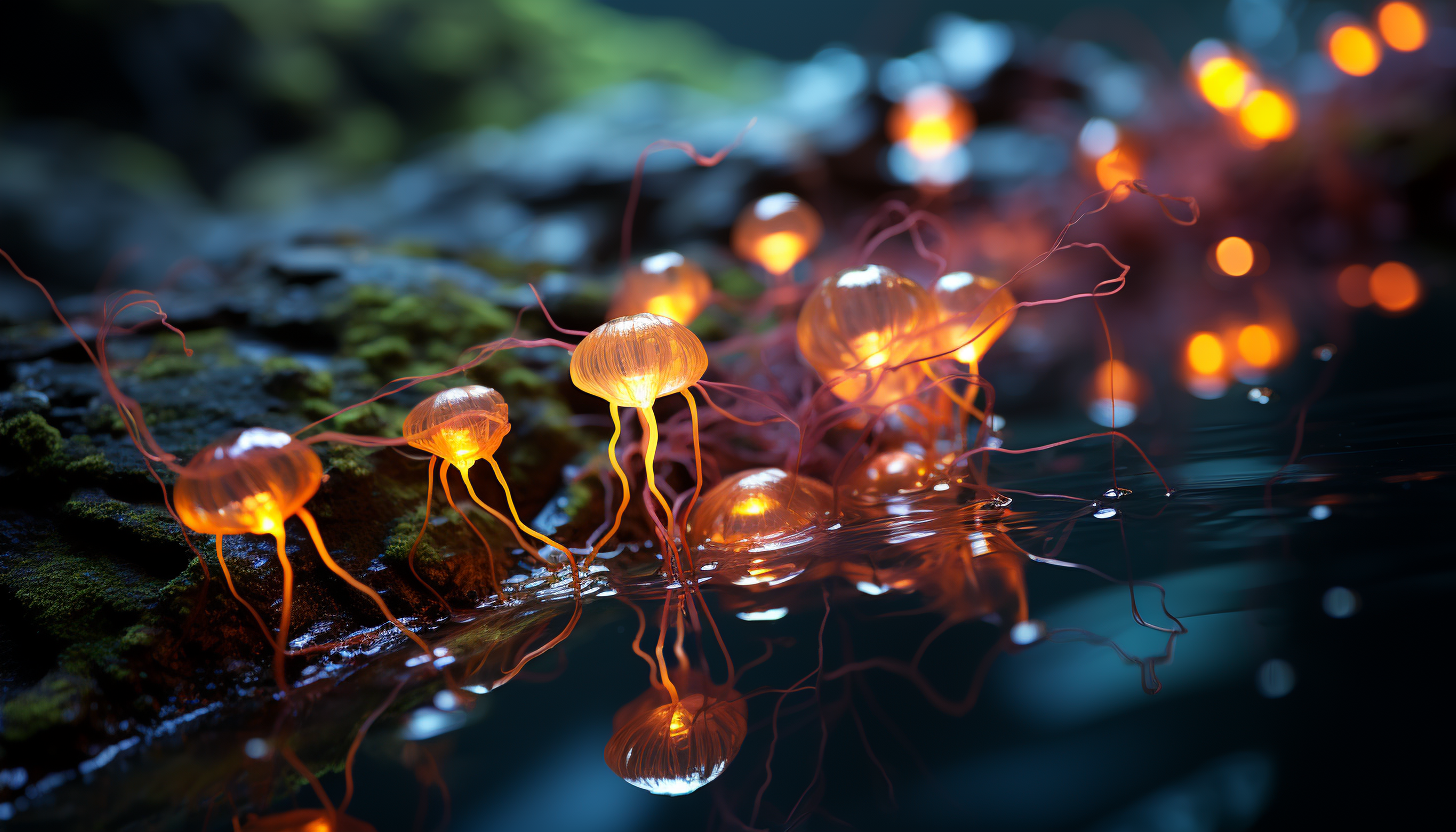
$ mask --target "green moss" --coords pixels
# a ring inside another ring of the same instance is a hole
[[[187,549],[179,527],[166,510],[159,506],[129,503],[109,498],[98,492],[83,492],[65,503],[61,510],[62,516],[73,522],[67,528],[95,533],[109,545],[128,546],[147,553],[165,552],[179,556]]]
[[[365,481],[373,476],[373,467],[369,461],[372,451],[364,448],[348,445],[332,445],[327,450],[327,462],[331,469],[330,476],[335,476],[354,481]]]
[[[164,355],[152,357],[138,366],[133,373],[136,377],[145,380],[150,380],[185,375],[197,372],[198,364],[195,359],[180,355]]]
[[[399,568],[408,568],[409,553],[419,535],[424,519],[423,507],[419,510],[400,519],[385,542],[383,554],[384,561],[391,566]],[[443,557],[430,543],[431,534],[427,531],[415,552],[415,562],[418,567],[442,567],[444,563]]]
[[[74,722],[84,713],[86,699],[95,692],[94,683],[87,679],[68,674],[51,673],[36,684],[5,702],[3,706],[3,736],[7,741],[20,742],[54,726]]]
[[[0,425],[0,451],[7,460],[30,466],[45,460],[60,451],[64,443],[58,429],[50,425],[38,413],[28,412],[12,418]]]
[[[7,590],[27,621],[37,633],[67,644],[100,639],[114,634],[118,629],[135,623],[154,602],[162,583],[127,564],[100,557],[90,557],[80,554],[58,539],[51,537],[39,541],[27,549],[14,549],[0,565],[0,586]]]
[[[371,371],[382,376],[402,371],[413,356],[413,349],[409,340],[399,335],[384,335],[356,345],[353,353],[364,361]]]
[[[262,366],[264,377],[264,390],[283,399],[306,402],[316,398],[327,399],[332,394],[334,383],[330,372],[313,370],[294,358],[284,356],[267,359]]]
[[[89,438],[67,441],[54,426],[49,425],[38,413],[28,412],[0,423],[0,459],[22,468],[27,476],[33,479],[30,485],[78,484],[98,481],[111,474],[112,466],[101,454],[95,452]]]

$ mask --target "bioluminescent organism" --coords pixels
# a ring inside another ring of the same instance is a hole
[[[776,193],[761,198],[745,208],[735,222],[732,233],[732,246],[735,254],[743,260],[757,264],[776,277],[785,275],[817,246],[822,233],[822,222],[814,209],[794,194]]]
[[[932,285],[931,293],[941,310],[943,338],[953,345],[960,345],[954,354],[955,360],[974,369],[979,360],[1009,327],[1015,318],[1016,300],[1010,290],[991,278],[964,272],[953,272],[942,276]]]
[[[922,160],[941,158],[966,139],[974,128],[975,121],[973,112],[965,100],[946,87],[935,83],[913,88],[891,109],[887,122],[887,131],[892,142],[903,142],[911,154]]]
[[[1258,80],[1245,62],[1229,54],[1225,48],[1222,53],[1207,58],[1194,68],[1195,83],[1200,93],[1209,104],[1221,112],[1230,113],[1236,110],[1250,90],[1258,85]]]
[[[883,266],[867,265],[826,278],[806,299],[798,317],[796,335],[801,354],[838,398],[863,405],[886,406],[913,395],[924,376],[922,369],[902,365],[918,355],[927,357],[937,353],[936,343],[926,344],[926,337],[933,337],[941,318],[935,299],[918,284]]]
[[[612,319],[647,312],[667,317],[683,325],[690,324],[707,306],[712,294],[712,283],[706,272],[696,263],[673,251],[667,251],[643,259],[639,264],[628,269],[608,311],[607,318]]]
[[[1418,50],[1426,43],[1428,36],[1428,25],[1424,14],[1416,5],[1400,0],[1393,0],[1382,5],[1377,11],[1375,19],[1381,36],[1389,47],[1401,52],[1410,52]]]
[[[1298,111],[1292,98],[1285,93],[1274,89],[1264,88],[1253,92],[1243,100],[1238,112],[1238,122],[1249,140],[1255,145],[1287,139],[1294,131],[1298,123]]]
[[[370,597],[389,621],[427,653],[431,652],[425,642],[396,619],[378,593],[344,570],[330,555],[314,519],[304,506],[321,485],[322,465],[316,453],[309,446],[280,431],[264,428],[253,428],[233,432],[200,450],[178,473],[173,498],[179,519],[192,531],[215,535],[219,562],[229,586],[236,593],[222,553],[223,536],[244,534],[273,535],[284,582],[278,637],[274,641],[274,677],[280,689],[288,689],[284,673],[284,657],[289,638],[294,575],[286,550],[285,520],[295,516],[304,524],[325,566],[358,591]]]
[[[1229,276],[1238,277],[1246,275],[1255,267],[1255,253],[1252,245],[1242,237],[1230,236],[1217,243],[1214,249],[1214,261],[1220,270]]]
[[[802,474],[794,476],[779,468],[762,468],[740,472],[722,480],[706,492],[686,520],[685,537],[692,548],[707,545],[731,549],[754,550],[779,547],[799,533],[823,523],[832,515],[833,490],[824,482]]]
[[[619,710],[613,721],[613,734],[603,753],[608,766],[627,783],[658,795],[681,796],[695,791],[718,777],[736,755],[747,732],[747,704],[730,687],[714,685],[705,675],[683,667],[670,675],[663,673],[663,687],[654,686]]]
[[[431,453],[425,524],[415,542],[416,548],[427,526],[436,458],[444,460],[438,476],[448,502],[453,506],[447,474],[451,465],[458,470],[472,499],[482,508],[510,529],[523,549],[529,552],[535,551],[520,535],[519,529],[551,547],[561,547],[520,520],[511,492],[501,469],[494,457],[510,427],[508,406],[502,395],[494,389],[476,384],[444,390],[423,400],[412,409],[404,421],[403,434],[408,445]],[[502,488],[515,523],[484,502],[475,492],[469,476],[470,468],[479,460],[488,461]],[[491,560],[491,575],[495,581],[494,551],[479,530],[474,530],[486,546]],[[415,547],[410,552],[411,570]]]
[[[660,397],[681,393],[688,402],[691,416],[699,489],[701,485],[701,453],[698,443],[698,419],[696,403],[688,388],[700,380],[709,363],[703,343],[690,330],[670,318],[650,313],[642,313],[606,322],[589,333],[576,347],[569,362],[572,381],[579,388],[608,402],[615,430],[608,446],[608,456],[622,483],[623,495],[613,526],[599,541],[593,554],[615,534],[625,510],[630,484],[616,457],[615,447],[621,432],[620,407],[637,408],[646,428],[646,444],[643,450],[648,487],[666,513],[665,546],[673,546],[675,524],[671,506],[658,489],[654,470],[659,431],[652,404]]]
[[[879,452],[868,459],[845,478],[842,485],[843,493],[852,500],[860,504],[877,505],[902,501],[929,488],[943,471],[941,466],[928,461],[923,450],[913,445]]]
[[[1352,22],[1337,26],[1330,32],[1326,41],[1326,52],[1331,62],[1341,71],[1351,76],[1360,77],[1368,75],[1376,70],[1381,63],[1382,55],[1380,41],[1374,32],[1364,26]]]
[[[1185,349],[1185,385],[1192,394],[1200,398],[1211,399],[1220,397],[1228,389],[1229,362],[1226,350],[1221,339],[1213,332],[1198,332],[1190,337]]]

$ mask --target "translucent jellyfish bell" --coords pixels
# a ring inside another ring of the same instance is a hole
[[[801,353],[824,381],[843,379],[833,385],[833,392],[843,400],[883,406],[910,395],[925,378],[921,370],[909,365],[891,373],[880,369],[899,365],[917,355],[932,355],[938,350],[925,338],[939,336],[935,328],[941,318],[936,300],[918,284],[883,266],[870,265],[842,272],[823,281],[803,304],[797,323],[797,338]]]
[[[736,220],[732,234],[732,244],[735,254],[741,259],[758,264],[773,275],[784,275],[816,247],[822,234],[822,223],[816,211],[793,194],[778,193],[763,197],[745,208]]]
[[[708,365],[706,351],[698,337],[681,324],[667,317],[651,313],[640,313],[610,321],[596,328],[577,345],[570,362],[571,379],[580,389],[623,407],[649,408],[657,398],[682,391],[700,380]]]
[[[492,456],[510,429],[508,406],[501,394],[492,388],[476,385],[471,385],[443,391],[422,401],[411,410],[404,421],[403,434],[408,444],[437,456],[463,469],[470,467],[477,460]]]
[[[712,291],[712,283],[706,272],[697,264],[676,252],[668,251],[643,259],[639,264],[628,269],[608,313],[610,319],[646,312],[666,317],[685,325],[691,323],[708,304]]]
[[[802,474],[794,477],[779,468],[762,468],[741,472],[721,481],[701,497],[687,521],[686,534],[689,545],[695,547],[706,543],[734,547],[758,547],[813,527],[829,516],[833,506],[833,491],[826,483]]]
[[[932,287],[931,293],[939,305],[943,320],[957,319],[944,327],[944,339],[951,345],[961,345],[954,355],[955,359],[963,364],[974,365],[1007,329],[1014,319],[1016,300],[1009,290],[993,279],[964,272],[954,272],[941,276]]]
[[[899,500],[928,488],[938,472],[936,466],[927,460],[923,454],[911,449],[900,448],[879,452],[854,471],[844,482],[845,493],[852,499],[866,503],[876,503]]]
[[[178,476],[174,492],[176,510],[183,523],[196,532],[218,535],[279,533],[285,520],[295,514],[316,492],[322,479],[322,465],[316,453],[306,444],[281,431],[264,428],[253,428],[232,432],[198,452]]]
[[[667,696],[663,691],[651,690],[622,709],[614,721],[614,732],[605,749],[605,761],[614,773],[630,784],[656,794],[674,796],[690,794],[718,777],[737,754],[747,730],[745,703],[729,689],[678,684],[685,694],[676,704],[670,701],[656,704]]]

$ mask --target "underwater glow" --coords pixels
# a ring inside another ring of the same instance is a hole
[[[1427,23],[1423,12],[1412,3],[1398,1],[1385,3],[1377,11],[1376,20],[1379,31],[1386,44],[1397,51],[1408,52],[1419,50],[1426,43],[1428,35]]]
[[[655,686],[619,710],[613,721],[614,732],[603,753],[607,765],[626,782],[657,795],[680,796],[693,792],[720,776],[736,755],[747,732],[746,703],[731,688],[715,685],[700,673],[680,669],[672,674],[673,687],[666,691]]]
[[[1363,26],[1352,24],[1338,26],[1330,35],[1327,44],[1327,52],[1332,63],[1344,73],[1358,77],[1368,75],[1378,67],[1381,61],[1381,48],[1374,32]]]
[[[1240,237],[1230,236],[1220,241],[1215,247],[1215,259],[1220,269],[1228,275],[1238,277],[1249,273],[1254,265],[1254,250],[1248,241]]]

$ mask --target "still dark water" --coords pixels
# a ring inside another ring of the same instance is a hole
[[[954,486],[883,524],[875,537],[825,538],[772,558],[804,570],[776,587],[701,584],[738,666],[772,648],[772,658],[743,674],[740,693],[785,688],[816,671],[822,627],[824,665],[816,690],[789,694],[771,723],[779,694],[751,695],[744,745],[718,781],[686,797],[660,797],[625,784],[602,761],[616,710],[645,690],[645,667],[628,647],[638,621],[621,596],[636,597],[655,616],[664,582],[638,578],[621,555],[590,577],[586,611],[574,635],[519,677],[451,712],[427,669],[406,670],[406,650],[387,651],[331,691],[299,695],[298,745],[347,741],[361,720],[401,682],[407,717],[387,716],[371,729],[356,764],[357,794],[347,813],[384,830],[648,830],[734,828],[748,822],[776,730],[771,782],[763,794],[757,827],[823,829],[1072,829],[1225,830],[1325,823],[1339,829],[1380,807],[1369,795],[1421,792],[1440,774],[1401,755],[1448,728],[1431,676],[1444,652],[1444,604],[1453,583],[1445,518],[1454,494],[1456,406],[1450,363],[1417,358],[1437,355],[1450,309],[1440,296],[1400,322],[1365,316],[1329,363],[1304,355],[1269,381],[1271,401],[1259,405],[1236,387],[1220,400],[1202,402],[1173,387],[1154,391],[1156,421],[1129,427],[1176,490],[1171,498],[1128,447],[1119,448],[1117,484],[1132,491],[1117,502],[1096,499],[1113,484],[1106,439],[991,462],[992,482],[1014,501],[981,519],[1025,550],[1096,568],[1117,580],[1012,555],[1032,624],[1007,632],[1008,584],[963,585],[915,556],[940,535],[965,539],[970,507],[956,507]],[[113,829],[225,829],[232,809],[204,801],[208,785],[235,766],[265,793],[282,763],[245,760],[246,741],[279,727],[258,711],[200,714],[96,761],[79,778],[46,784],[49,796],[10,828],[40,830],[90,817]],[[1090,431],[1090,422],[1072,408],[1056,418],[1007,415],[1006,446],[1027,447]],[[483,617],[436,634],[464,667],[480,656],[500,618]],[[951,622],[922,656],[921,670],[943,709],[903,675],[876,666],[837,676],[833,670],[855,661],[909,662],[929,633]],[[523,611],[570,610],[560,594],[527,585]],[[944,713],[963,703],[984,660],[985,686],[963,716]],[[865,576],[852,565],[868,560],[905,566]],[[325,789],[338,800],[344,777],[321,772]],[[703,639],[716,674],[723,677],[715,646]],[[1084,496],[1078,503],[1025,493]],[[318,805],[302,786],[298,806]]]

